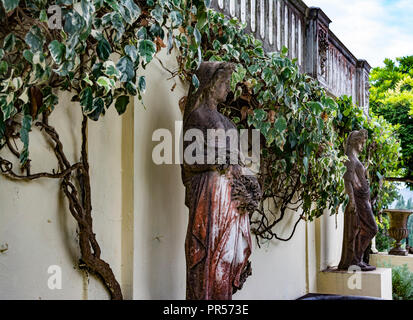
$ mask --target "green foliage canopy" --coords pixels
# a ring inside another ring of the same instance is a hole
[[[385,59],[385,66],[373,69],[371,73],[371,83],[372,83],[370,104],[373,112],[378,115],[382,115],[386,120],[395,125],[400,124],[397,131],[401,140],[403,159],[403,164],[400,166],[405,169],[402,175],[409,178],[413,178],[413,121],[412,117],[413,111],[413,56],[405,56],[407,57],[397,58],[395,62],[389,59]]]
[[[69,91],[74,95],[72,100],[80,103],[83,113],[93,120],[98,120],[113,103],[120,115],[126,110],[131,95],[141,99],[146,87],[145,77],[137,77],[137,69],[146,67],[164,46],[169,53],[174,48],[178,50],[178,76],[183,80],[198,84],[194,72],[202,61],[231,61],[237,65],[231,81],[232,92],[227,102],[220,106],[220,110],[237,124],[239,128],[256,128],[262,133],[261,167],[260,179],[264,192],[264,198],[270,202],[264,211],[264,201],[254,222],[256,233],[267,239],[279,238],[272,230],[288,210],[304,209],[293,230],[301,219],[313,219],[322,215],[327,208],[336,213],[345,199],[342,175],[345,171],[343,145],[347,132],[363,126],[369,129],[375,152],[369,158],[371,177],[379,178],[392,170],[391,164],[397,162],[397,142],[390,139],[393,131],[381,117],[369,123],[362,116],[362,112],[345,97],[337,104],[313,78],[300,73],[296,61],[287,58],[285,48],[279,53],[265,53],[261,42],[245,32],[239,22],[207,9],[209,1],[162,0],[156,1],[108,0],[82,1],[64,0],[53,1],[37,0],[1,0],[0,18],[7,22],[0,32],[0,145],[7,141],[7,127],[20,125],[20,138],[24,146],[20,156],[23,166],[29,158],[28,150],[30,125],[44,112],[52,112],[58,102],[58,91]],[[63,29],[48,29],[46,9],[54,3],[62,7]],[[378,184],[373,184],[374,190],[378,189]],[[42,98],[36,105],[38,96]]]

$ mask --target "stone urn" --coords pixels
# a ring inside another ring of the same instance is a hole
[[[389,233],[392,238],[396,240],[396,246],[389,251],[389,255],[397,255],[404,256],[408,255],[408,251],[401,247],[401,241],[408,237],[407,221],[409,217],[413,212],[413,210],[389,209],[384,210],[384,212],[389,214],[390,220],[390,224]]]

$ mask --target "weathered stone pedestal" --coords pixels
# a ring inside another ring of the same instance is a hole
[[[351,272],[343,271],[339,271],[335,269],[328,269],[330,270],[320,272],[318,276],[318,293],[327,294],[331,294],[353,296],[361,296],[374,297],[388,300],[392,300],[392,283],[391,268],[377,268],[377,270],[367,272],[355,271]]]
[[[412,273],[413,271],[413,254],[411,254],[404,256],[390,255],[386,253],[380,253],[376,254],[371,254],[370,257],[370,264],[379,267],[388,267],[385,265],[390,264],[393,266],[401,266],[405,264],[407,264],[408,268]]]

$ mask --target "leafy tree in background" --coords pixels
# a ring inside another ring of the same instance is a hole
[[[404,171],[402,175],[403,179],[393,179],[391,180],[408,182],[409,187],[413,187],[413,121],[412,117],[413,109],[413,55],[399,58],[394,61],[386,58],[384,67],[377,67],[372,70],[370,79],[372,85],[371,89],[370,104],[372,111],[377,115],[381,115],[388,121],[394,125],[400,124],[397,131],[401,140],[403,167]]]

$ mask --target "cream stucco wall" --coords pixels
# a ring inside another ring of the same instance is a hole
[[[152,159],[152,149],[160,142],[152,141],[152,135],[155,130],[164,128],[174,133],[175,121],[183,120],[178,105],[179,99],[187,93],[188,88],[178,82],[175,90],[171,92],[174,81],[165,81],[171,75],[161,67],[159,63],[155,62],[149,66],[145,72],[148,88],[144,98],[145,109],[139,101],[135,101],[134,130],[134,272],[133,299],[185,299],[185,265],[184,242],[186,231],[188,210],[184,205],[184,188],[181,181],[181,170],[179,165],[155,164]],[[316,222],[300,222],[293,238],[287,242],[274,240],[258,248],[255,239],[252,257],[253,274],[247,281],[243,289],[234,295],[234,299],[295,299],[309,292],[317,292],[317,274],[323,265],[338,263],[336,249],[341,250],[340,235],[339,230],[341,226],[339,217],[337,231],[333,223],[334,217],[327,217],[318,218]],[[289,237],[299,213],[289,215],[276,229],[280,237]],[[176,67],[175,57],[162,54],[161,58],[166,68],[173,71]]]
[[[170,92],[175,80],[166,80],[171,75],[161,67],[158,61],[154,61],[141,73],[147,76],[147,91],[143,96],[145,107],[137,99],[133,98],[126,114],[119,118],[113,107],[100,122],[90,122],[88,133],[92,183],[94,228],[102,248],[102,256],[112,267],[121,285],[126,299],[185,299],[185,265],[184,242],[186,232],[188,210],[184,204],[184,188],[181,181],[181,170],[179,164],[157,165],[152,161],[152,149],[160,142],[152,141],[152,135],[155,130],[165,128],[174,133],[175,121],[183,120],[178,105],[179,99],[186,94],[188,88],[178,81],[176,88]],[[44,179],[29,183],[12,181],[0,176],[0,245],[7,243],[10,249],[0,255],[0,299],[105,299],[109,297],[100,283],[91,276],[89,280],[75,268],[79,255],[76,235],[76,224],[66,208],[67,204],[59,189],[58,181]],[[234,299],[295,299],[309,292],[316,292],[318,271],[337,264],[340,257],[342,230],[342,212],[337,218],[337,230],[335,219],[327,214],[313,222],[301,221],[293,238],[287,242],[275,240],[264,244],[258,249],[255,239],[252,257],[253,274],[247,281],[242,291],[235,294]],[[72,103],[67,95],[63,95],[60,103],[49,121],[58,128],[70,161],[78,160],[80,147],[79,128],[81,117],[79,106]],[[33,160],[33,172],[57,167],[49,145],[41,134],[34,130],[31,136],[31,156]],[[47,286],[47,268],[51,265],[62,266],[63,290],[50,290]],[[289,215],[276,229],[280,237],[288,237],[298,216],[296,212]],[[159,56],[170,71],[177,67],[174,55],[169,56],[163,51]]]
[[[66,201],[63,197],[57,180],[43,179],[30,182],[12,181],[1,175],[0,180],[0,245],[8,244],[8,250],[0,255],[0,299],[107,299],[108,295],[99,281],[76,269],[79,254],[75,222],[68,211]],[[89,122],[89,137],[93,142],[88,145],[90,156],[92,187],[92,201],[95,233],[102,248],[102,258],[109,262],[119,279],[121,269],[121,204],[122,200],[121,177],[122,120],[113,108],[99,123]],[[81,114],[80,107],[71,102],[68,95],[62,94],[58,105],[48,121],[57,128],[69,161],[80,161],[80,132]],[[32,162],[32,173],[57,169],[57,164],[50,145],[39,130],[34,129],[30,135],[31,142],[30,155]],[[50,290],[47,285],[48,278],[52,275],[47,272],[50,265],[59,265],[62,271],[62,289]],[[2,150],[2,156],[13,159]]]

